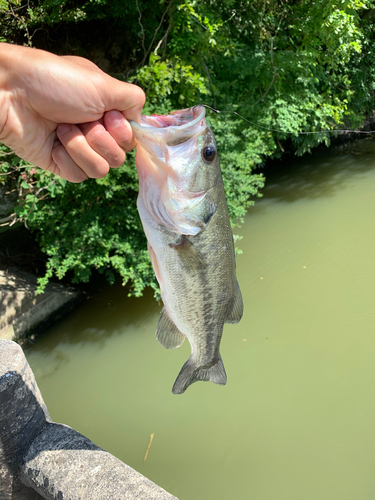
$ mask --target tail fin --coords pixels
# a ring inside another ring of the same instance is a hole
[[[221,385],[225,385],[227,381],[227,378],[221,356],[220,356],[218,361],[212,366],[208,368],[200,367],[193,362],[191,358],[184,364],[173,386],[172,391],[173,394],[183,394],[189,386],[195,382],[200,380],[203,381],[209,381]]]

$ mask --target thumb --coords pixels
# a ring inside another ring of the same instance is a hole
[[[117,110],[121,112],[126,119],[140,123],[142,110],[146,99],[143,91],[139,86],[120,81],[112,77],[108,77],[110,80],[110,85],[106,86],[106,90],[105,111]]]
[[[61,58],[82,68],[88,72],[87,76],[94,79],[95,85],[98,92],[101,97],[105,112],[116,110],[122,112],[125,118],[140,123],[141,112],[145,102],[145,95],[142,89],[136,85],[121,81],[105,73],[92,62],[84,58],[73,56],[60,56]]]

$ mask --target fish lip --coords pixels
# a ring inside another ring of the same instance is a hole
[[[143,126],[131,120],[128,121],[134,131],[143,132],[147,131],[152,133],[158,131],[158,132],[170,130],[172,128],[176,128],[183,131],[188,128],[193,127],[201,120],[205,118],[205,107],[201,105],[197,105],[190,108],[186,108],[186,110],[176,111],[178,112],[190,110],[194,110],[196,108],[201,108],[199,115],[191,121],[188,122],[182,125],[172,125],[165,127],[161,127]],[[173,112],[167,115],[162,116],[173,116],[177,112]],[[145,117],[149,117],[149,115],[145,115]]]

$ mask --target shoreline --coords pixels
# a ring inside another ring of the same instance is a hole
[[[0,268],[0,339],[14,340],[21,343],[33,334],[59,319],[63,313],[75,306],[84,299],[84,293],[73,288],[56,283],[48,283],[44,294],[37,294],[37,277],[15,268]]]

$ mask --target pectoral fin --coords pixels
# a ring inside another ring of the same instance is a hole
[[[205,266],[205,260],[201,254],[194,245],[185,235],[181,235],[179,242],[169,244],[170,247],[175,249],[179,256],[182,265],[190,268],[199,268]]]
[[[236,287],[235,298],[233,306],[231,311],[227,317],[225,321],[225,323],[230,324],[238,323],[241,319],[243,314],[243,302],[242,295],[237,281],[236,283]]]
[[[168,316],[164,309],[163,310],[161,316],[158,323],[156,333],[156,337],[158,341],[163,347],[167,349],[171,349],[180,347],[183,343],[185,339],[185,335],[181,333],[172,321]]]

